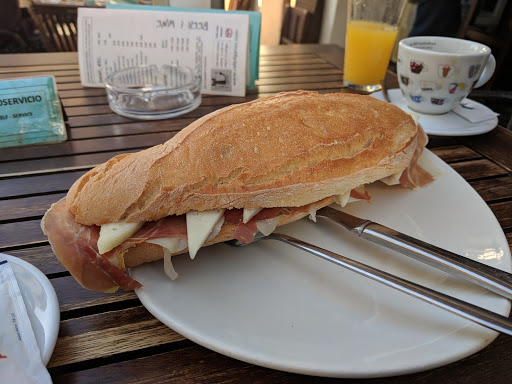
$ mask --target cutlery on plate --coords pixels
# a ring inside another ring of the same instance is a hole
[[[354,216],[330,207],[324,207],[317,212],[317,217],[323,217],[340,224],[354,234],[365,239],[401,253],[434,267],[483,287],[508,299],[512,299],[512,274],[506,272],[432,245],[372,221]]]
[[[322,248],[285,234],[273,233],[267,236],[258,233],[255,237],[254,242],[268,239],[282,241],[337,265],[379,282],[415,297],[484,326],[490,329],[510,335],[512,335],[512,320],[488,310],[402,278]],[[247,246],[248,244],[242,243],[236,240],[227,241],[227,244],[237,246]]]

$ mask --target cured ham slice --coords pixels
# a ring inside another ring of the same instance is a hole
[[[100,230],[98,226],[87,226],[77,223],[74,216],[67,207],[64,199],[52,206],[45,216],[42,222],[42,229],[48,237],[54,251],[61,262],[70,272],[85,287],[93,286],[95,290],[112,291],[120,287],[125,290],[132,290],[142,285],[127,274],[124,258],[125,252],[136,245],[152,240],[163,238],[182,239],[186,242],[187,238],[187,225],[185,215],[165,217],[157,221],[145,223],[134,235],[107,253],[100,254],[97,245]],[[300,212],[307,214],[315,204],[310,204],[300,207],[286,207],[266,208],[257,213],[249,222],[243,224],[243,209],[236,209],[226,210],[224,214],[224,221],[235,225],[234,238],[245,243],[251,243],[258,230],[258,223],[264,223],[269,224],[264,228],[270,228],[270,224],[275,225],[280,215],[295,215]],[[370,200],[370,196],[363,186],[351,191],[351,196],[360,199]]]
[[[265,208],[261,211],[247,223],[243,223],[243,209],[232,209],[225,212],[225,221],[233,224],[237,225],[234,234],[234,238],[244,243],[249,243],[253,241],[255,235],[258,231],[256,224],[255,218],[260,214],[264,213],[266,210]],[[279,213],[278,211],[276,217]]]
[[[169,216],[154,222],[148,222],[144,224],[142,228],[133,235],[130,239],[143,239],[145,240],[166,237],[180,237],[187,238],[186,218],[183,214],[182,216]]]
[[[82,285],[87,288],[89,278],[93,275],[95,288],[99,284],[104,287],[104,291],[112,291],[112,286],[116,286],[126,290],[132,290],[142,285],[125,273],[123,254],[126,250],[140,243],[153,239],[169,237],[178,237],[186,239],[187,235],[185,216],[169,216],[155,222],[148,222],[130,238],[112,250],[102,255],[98,251],[97,244],[100,228],[96,226],[87,226],[77,223],[74,217],[65,204],[65,200],[61,200],[52,206],[42,223],[43,230],[48,237],[54,252],[62,263],[78,281],[82,281]],[[91,272],[91,268],[97,270],[97,272]]]
[[[357,199],[362,200],[370,201],[371,197],[369,193],[363,185],[360,186],[351,190],[350,195],[350,197]]]
[[[260,221],[264,221],[272,219],[284,214],[285,215],[294,212],[308,212],[310,205],[305,205],[307,206],[284,208],[280,207],[272,208],[264,208],[247,223],[243,223],[243,209],[233,209],[225,211],[225,221],[237,225],[233,237],[243,243],[250,243],[254,241],[254,237],[258,231],[257,223]]]
[[[80,283],[86,288],[90,285],[99,290],[108,291],[113,291],[112,286],[119,287],[125,290],[132,290],[141,286],[141,284],[126,274],[123,261],[118,252],[111,251],[103,255],[98,254],[97,242],[99,235],[99,226],[85,226],[76,222],[74,216],[68,209],[64,198],[51,207],[41,224],[43,231],[50,241],[53,250],[61,262]],[[93,278],[94,282],[89,280]]]
[[[409,166],[404,171],[399,179],[400,183],[403,187],[410,188],[414,189],[415,188],[421,187],[433,181],[435,177],[432,175],[418,163],[418,161],[423,152],[424,148],[428,141],[428,137],[422,129],[418,129],[418,133],[417,146],[414,154]]]

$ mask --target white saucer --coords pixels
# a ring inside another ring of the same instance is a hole
[[[498,118],[496,117],[477,123],[472,123],[459,115],[452,111],[441,115],[431,115],[418,113],[408,108],[407,103],[401,93],[400,89],[392,89],[387,91],[391,102],[392,103],[408,113],[419,115],[419,121],[426,133],[430,135],[447,136],[469,136],[481,134],[491,131],[498,125]],[[384,101],[382,90],[371,94],[371,96]],[[465,99],[484,109],[490,110],[489,108],[481,104],[470,99]]]
[[[60,318],[59,303],[54,289],[52,285],[45,275],[38,269],[29,263],[19,258],[5,254],[0,253],[0,260],[7,260],[10,264],[16,277],[37,342],[41,353],[41,359],[46,366],[50,359],[57,340],[59,330]]]

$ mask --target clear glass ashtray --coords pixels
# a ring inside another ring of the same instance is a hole
[[[153,120],[171,118],[190,112],[199,106],[201,102],[201,76],[191,68],[168,65],[164,65],[159,68],[153,65],[128,68],[108,75],[105,84],[110,108],[120,115],[136,119]]]

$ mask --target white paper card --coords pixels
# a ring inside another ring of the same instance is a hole
[[[494,118],[500,114],[494,112],[490,109],[478,103],[472,102],[472,100],[465,99],[452,111],[454,112],[472,123],[477,123],[488,120]]]
[[[213,13],[141,11],[110,9],[78,8],[78,49],[81,81],[83,86],[103,87],[106,76],[115,71],[141,65],[161,65],[165,64],[187,66],[195,69],[202,75],[202,94],[244,96],[248,79],[247,73],[249,41],[249,16],[243,14]]]

